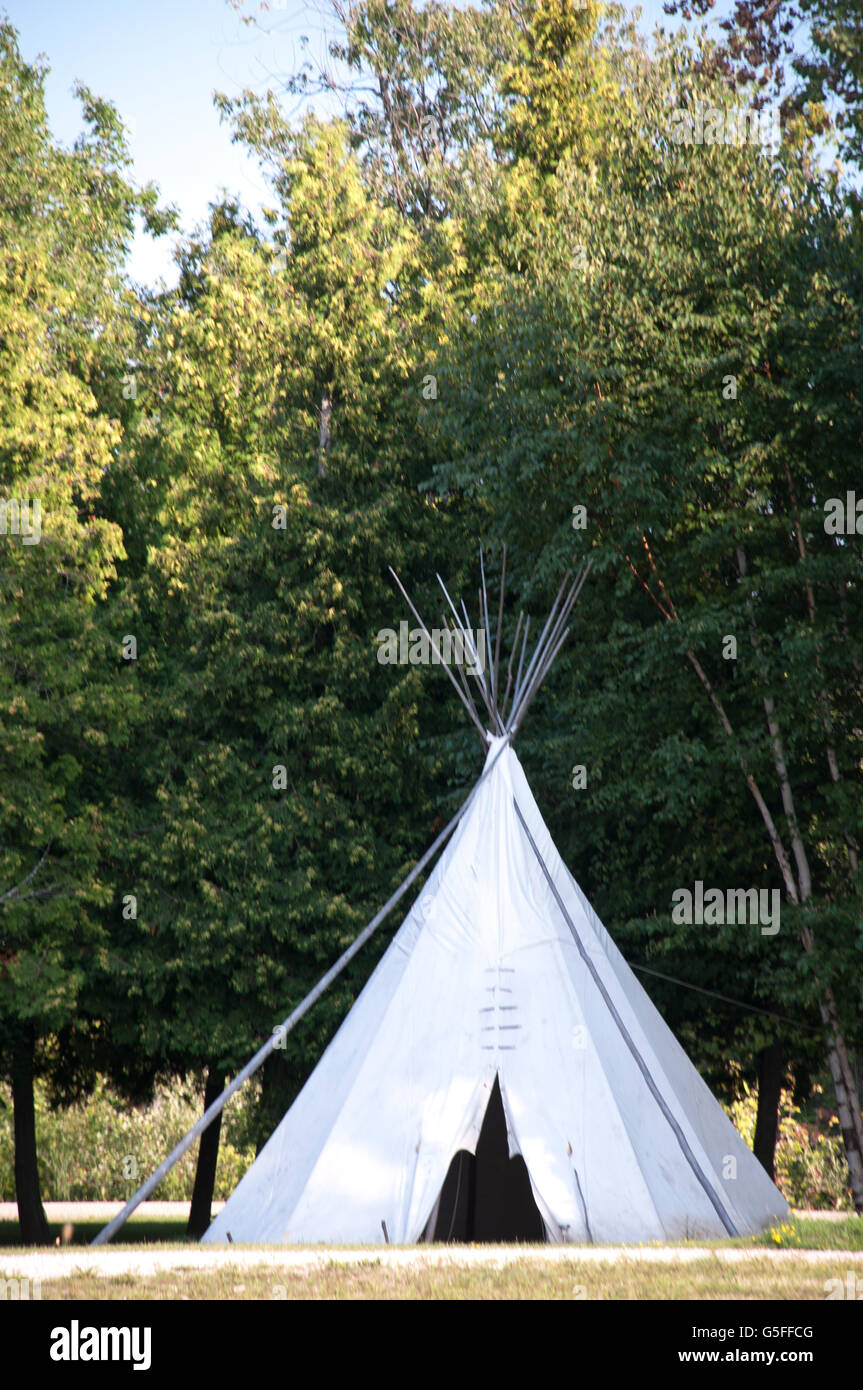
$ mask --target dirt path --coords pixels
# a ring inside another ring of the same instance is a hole
[[[454,1266],[500,1268],[520,1261],[535,1264],[689,1263],[709,1259],[732,1265],[767,1260],[774,1264],[835,1264],[846,1268],[863,1265],[863,1252],[754,1248],[666,1247],[461,1246],[401,1248],[376,1247],[354,1248],[261,1248],[190,1246],[186,1248],[146,1250],[71,1249],[40,1253],[0,1253],[0,1276],[46,1280],[66,1279],[85,1272],[107,1277],[131,1274],[145,1276],[179,1270],[276,1268],[314,1270],[337,1264],[342,1266],[374,1264],[389,1268]]]
[[[730,1265],[767,1260],[773,1263],[839,1264],[846,1268],[863,1266],[863,1252],[777,1248],[638,1246],[610,1247],[533,1246],[325,1247],[278,1247],[206,1246],[191,1244],[165,1248],[140,1247],[134,1250],[100,1247],[70,1247],[44,1251],[0,1250],[0,1277],[48,1280],[66,1279],[85,1272],[108,1278],[130,1274],[144,1276],[179,1270],[242,1269],[265,1268],[312,1271],[334,1265],[346,1267],[373,1264],[391,1268],[475,1267],[500,1268],[519,1262],[535,1264],[684,1264],[711,1258]],[[122,1202],[44,1204],[50,1222],[108,1221],[122,1209]],[[143,1202],[131,1219],[130,1226],[138,1219],[184,1219],[188,1213],[188,1202]],[[13,1203],[0,1203],[0,1220],[17,1220],[17,1209]],[[841,1220],[845,1213],[800,1211],[799,1216]],[[213,1203],[214,1215],[225,1203]]]

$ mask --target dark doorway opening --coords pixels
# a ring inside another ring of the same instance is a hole
[[[496,1076],[474,1156],[461,1149],[453,1158],[437,1204],[424,1233],[424,1240],[450,1242],[546,1242],[544,1223],[534,1200],[526,1165],[521,1155],[509,1157],[505,1117],[499,1083]]]

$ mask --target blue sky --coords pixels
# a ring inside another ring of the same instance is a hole
[[[327,1],[271,0],[268,14],[256,0],[246,0],[239,13],[225,0],[2,0],[0,6],[19,33],[22,55],[27,62],[44,53],[51,69],[46,86],[49,117],[56,138],[71,143],[81,128],[80,109],[71,92],[76,79],[115,104],[130,129],[136,179],[158,183],[163,200],[179,206],[185,232],[206,216],[207,206],[225,188],[253,210],[268,200],[266,185],[254,160],[231,142],[228,128],[221,124],[211,101],[215,89],[234,95],[248,87],[261,91],[279,85],[279,75],[295,70],[304,57],[299,38],[307,34],[312,50],[323,50]],[[129,266],[134,278],[154,286],[161,276],[170,284],[175,280],[170,237],[154,242],[141,234],[135,239]],[[661,0],[643,0],[643,27],[648,31],[664,19]],[[240,15],[256,14],[259,27],[243,25]]]

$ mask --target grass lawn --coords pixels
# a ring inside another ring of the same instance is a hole
[[[788,1223],[763,1232],[759,1235],[721,1243],[732,1246],[764,1246],[772,1248],[787,1248],[817,1250],[840,1250],[863,1251],[863,1217],[849,1215],[837,1220],[820,1220],[816,1218],[796,1217]]]
[[[638,1259],[638,1246],[629,1259],[625,1250],[615,1249],[608,1261],[582,1258],[574,1247],[570,1258],[542,1259],[536,1246],[528,1257],[498,1267],[493,1264],[425,1264],[431,1248],[418,1245],[416,1264],[387,1265],[376,1251],[363,1247],[363,1258],[352,1264],[326,1259],[326,1252],[317,1247],[315,1262],[306,1267],[272,1264],[281,1247],[236,1247],[237,1259],[210,1269],[166,1269],[147,1274],[115,1271],[105,1276],[79,1270],[59,1279],[45,1273],[41,1281],[41,1298],[63,1300],[297,1300],[320,1299],[461,1300],[465,1299],[642,1300],[825,1300],[832,1280],[843,1280],[847,1272],[840,1261],[807,1259],[803,1251],[863,1252],[863,1220],[852,1215],[832,1221],[801,1217],[756,1237],[714,1243],[680,1242],[678,1249],[699,1249],[700,1257],[647,1263]],[[113,1253],[176,1252],[179,1261],[191,1249],[184,1236],[185,1221],[141,1219],[129,1223],[123,1243],[105,1247]],[[4,1272],[4,1256],[23,1255],[11,1242],[18,1233],[13,1222],[0,1226],[0,1278]],[[102,1225],[101,1221],[77,1223],[69,1247],[86,1246]],[[731,1263],[718,1256],[736,1248],[752,1253]],[[271,1262],[247,1265],[241,1262],[256,1250]],[[858,1257],[848,1263],[863,1282],[863,1267]],[[448,1247],[457,1262],[459,1247]],[[482,1247],[469,1248],[475,1257]]]
[[[62,1280],[42,1280],[41,1298],[61,1300],[334,1300],[663,1300],[824,1300],[831,1287],[827,1281],[844,1278],[845,1271],[835,1263],[804,1264],[793,1260],[778,1265],[768,1257],[732,1267],[708,1256],[699,1261],[655,1265],[583,1263],[576,1258],[564,1263],[515,1262],[502,1268],[446,1266],[442,1267],[384,1268],[373,1256],[357,1265],[328,1264],[308,1270],[224,1267],[217,1270],[178,1270],[150,1276],[119,1274],[108,1277],[81,1273]]]
[[[843,1216],[835,1220],[826,1220],[809,1217],[795,1217],[792,1222],[761,1233],[757,1236],[724,1241],[680,1241],[675,1244],[711,1248],[764,1246],[771,1249],[784,1248],[816,1250],[842,1250],[863,1251],[863,1218],[852,1215]],[[133,1215],[120,1235],[120,1240],[111,1243],[111,1247],[159,1244],[186,1245],[186,1217],[156,1219]],[[52,1243],[60,1242],[64,1246],[88,1246],[105,1224],[104,1220],[74,1222],[71,1240],[63,1238],[63,1223],[49,1222]],[[19,1249],[17,1221],[0,1221],[0,1260],[4,1250]]]

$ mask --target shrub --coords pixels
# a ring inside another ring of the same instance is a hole
[[[37,1082],[35,1090],[37,1136],[42,1193],[44,1200],[127,1200],[201,1115],[201,1086],[190,1080],[160,1087],[149,1107],[132,1107],[101,1080],[90,1097],[65,1109],[51,1110],[44,1083]],[[796,1208],[851,1210],[850,1178],[835,1113],[822,1107],[817,1110],[818,1124],[804,1122],[789,1090],[782,1093],[776,1157],[776,1182],[788,1202]],[[224,1115],[214,1196],[227,1198],[255,1158],[250,1137],[258,1087],[252,1082],[231,1099]],[[0,1086],[0,1200],[14,1200],[14,1149],[10,1088]],[[198,1145],[194,1145],[153,1194],[163,1200],[191,1200]],[[741,1082],[742,1096],[726,1109],[745,1141],[752,1147],[757,1113],[757,1089]]]
[[[159,1087],[150,1106],[133,1107],[101,1080],[90,1097],[61,1110],[50,1109],[44,1082],[35,1083],[36,1128],[43,1200],[70,1201],[127,1200],[195,1123],[202,1110],[201,1086],[189,1080]],[[249,1110],[255,1105],[255,1088],[248,1086],[230,1101],[224,1113],[214,1196],[226,1199],[253,1161],[255,1148],[247,1141]],[[14,1200],[14,1144],[11,1093],[8,1087],[0,1087],[0,1200]],[[197,1143],[164,1179],[153,1195],[162,1200],[191,1200],[197,1156]]]
[[[823,1108],[817,1110],[818,1124],[807,1123],[801,1119],[801,1109],[794,1104],[791,1091],[783,1091],[780,1103],[778,1136],[775,1159],[776,1183],[786,1200],[795,1208],[845,1210],[852,1209],[849,1173],[837,1117],[833,1111]],[[753,1146],[757,1109],[757,1089],[743,1082],[741,1097],[726,1109],[747,1144]],[[821,1094],[823,1088],[815,1086],[812,1094]]]

